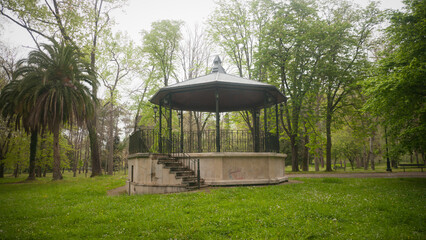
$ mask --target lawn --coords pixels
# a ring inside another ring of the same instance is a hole
[[[0,239],[179,239],[378,239],[426,239],[426,179],[341,179],[333,178],[311,179],[296,179],[304,183],[254,187],[242,187],[212,188],[197,192],[161,195],[117,196],[106,196],[107,190],[123,185],[126,177],[122,175],[116,176],[104,176],[92,179],[83,177],[74,178],[66,176],[64,180],[56,182],[45,179],[29,183],[10,184],[11,179],[0,179]]]

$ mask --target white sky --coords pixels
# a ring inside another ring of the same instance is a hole
[[[210,13],[214,10],[215,6],[214,0],[129,0],[127,5],[121,10],[116,10],[113,15],[117,23],[116,30],[126,31],[134,41],[139,42],[141,38],[140,33],[142,29],[148,30],[153,21],[165,19],[182,20],[192,26],[196,24],[203,25]],[[34,45],[28,33],[3,17],[0,20],[4,28],[0,30],[0,40],[8,46],[17,48],[18,52],[26,53],[29,49],[24,46],[34,46]],[[382,0],[381,8],[401,9],[403,5],[401,0]],[[369,0],[353,0],[363,6],[367,4]]]

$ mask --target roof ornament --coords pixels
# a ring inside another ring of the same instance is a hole
[[[226,74],[226,72],[224,68],[223,68],[221,64],[222,62],[219,56],[217,55],[214,60],[213,63],[212,73],[217,73],[215,72],[224,73]]]

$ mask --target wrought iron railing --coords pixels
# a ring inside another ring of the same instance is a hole
[[[148,152],[153,153],[179,153],[184,152],[188,153],[201,152],[216,152],[216,130],[208,130],[200,132],[192,131],[194,132],[184,131],[183,134],[183,144],[181,144],[181,137],[179,132],[172,132],[172,138],[169,137],[169,133],[163,133],[160,140],[160,136],[157,130],[153,129],[139,129],[130,136],[129,147],[129,154],[140,153],[144,153]],[[221,152],[254,152],[254,147],[253,134],[247,130],[220,130],[220,136]],[[265,139],[265,133],[261,132],[259,136],[259,152],[275,152],[278,148],[278,139],[276,135],[268,132]]]

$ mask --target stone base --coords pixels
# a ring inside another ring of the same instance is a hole
[[[270,185],[279,184],[284,182],[288,182],[288,178],[286,177],[280,177],[282,178],[270,179],[262,179],[242,180],[218,180],[214,181],[206,182],[207,185],[214,186],[231,186],[244,185]]]
[[[261,153],[247,152],[245,153],[233,152],[219,153],[190,153],[191,158],[200,160],[200,177],[204,180],[204,184],[214,186],[258,185],[278,184],[289,180],[285,175],[285,160],[286,154],[272,153]],[[169,169],[163,167],[163,165],[158,163],[158,159],[165,156],[161,154],[135,154],[128,157],[129,171],[129,180],[126,186],[126,191],[131,194],[143,194],[172,193],[188,191],[181,178],[176,178],[175,174],[170,173]]]
[[[158,194],[173,193],[184,192],[188,191],[185,187],[174,185],[147,185],[134,183],[129,183],[127,180],[126,185],[126,191],[128,194],[130,189],[130,195],[137,194]]]

